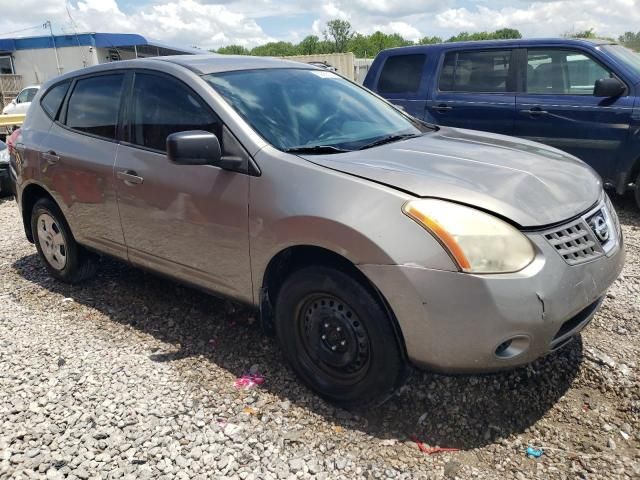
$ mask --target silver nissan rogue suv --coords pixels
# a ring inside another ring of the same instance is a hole
[[[381,401],[400,385],[407,362],[444,372],[484,372],[522,365],[563,346],[589,323],[625,262],[617,215],[592,169],[573,156],[537,143],[463,129],[430,126],[412,118],[374,94],[332,72],[309,65],[267,58],[203,55],[134,60],[96,66],[62,75],[42,87],[31,105],[12,164],[25,230],[52,276],[64,282],[81,282],[94,273],[96,254],[108,255],[258,308],[264,326],[275,331],[287,359],[303,381],[325,398],[347,407]]]

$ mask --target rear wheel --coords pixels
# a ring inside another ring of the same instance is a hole
[[[32,210],[31,225],[34,240],[37,250],[49,273],[57,279],[67,283],[78,283],[91,277],[95,272],[95,256],[81,247],[75,240],[62,213],[55,203],[49,199],[44,198],[37,201]]]
[[[405,364],[401,348],[395,335],[389,316],[386,311],[366,287],[346,273],[331,268],[314,266],[301,269],[291,274],[280,289],[276,306],[276,328],[285,356],[301,379],[320,395],[335,403],[345,407],[365,406],[383,402],[401,383],[404,377]]]

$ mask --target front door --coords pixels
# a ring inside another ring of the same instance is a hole
[[[547,144],[572,154],[589,164],[605,179],[611,179],[615,163],[621,147],[627,139],[633,107],[633,98],[625,95],[614,99],[594,97],[593,93],[596,80],[613,76],[612,72],[585,52],[558,48],[541,48],[527,50],[527,58],[525,92],[518,95],[516,105],[517,115],[515,135],[524,138]]]
[[[515,110],[516,73],[513,60],[513,49],[495,49],[493,50],[480,50],[454,51],[446,53],[432,97],[427,103],[426,119],[441,125],[485,131],[509,135],[513,133]]]
[[[174,276],[196,285],[246,301],[252,301],[248,233],[248,198],[249,178],[246,174],[228,171],[209,165],[178,165],[169,161],[166,155],[166,138],[170,133],[192,130],[205,130],[216,134],[220,140],[223,151],[238,147],[237,141],[203,100],[183,83],[172,77],[154,73],[135,73],[125,134],[128,141],[122,143],[118,152],[115,167],[118,180],[118,203],[130,262]]]

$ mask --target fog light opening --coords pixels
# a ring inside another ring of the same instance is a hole
[[[500,343],[495,350],[495,356],[501,359],[511,359],[525,352],[529,348],[530,340],[528,336],[515,336]]]

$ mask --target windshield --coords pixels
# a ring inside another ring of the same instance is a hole
[[[601,48],[605,51],[632,69],[636,74],[640,75],[640,54],[620,45],[605,45]]]
[[[203,77],[262,136],[266,140],[280,150],[307,150],[311,153],[335,153],[367,147],[385,139],[392,141],[409,136],[419,135],[430,128],[416,120],[412,120],[370,93],[337,75],[325,70],[293,69],[264,69],[211,74]]]

